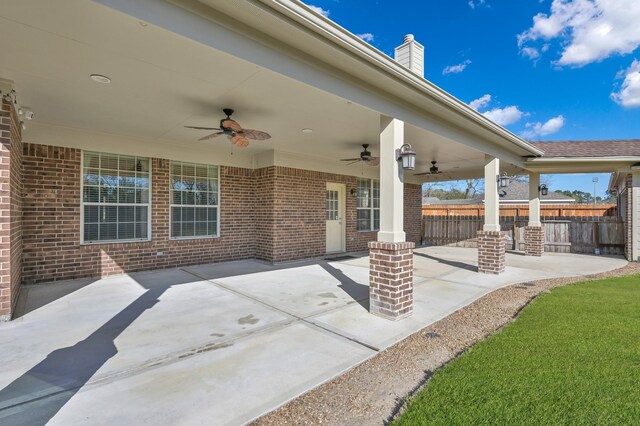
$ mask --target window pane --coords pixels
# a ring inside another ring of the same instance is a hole
[[[98,169],[100,166],[100,154],[96,152],[91,152],[85,151],[84,154],[83,162],[85,168],[91,168]]]
[[[96,223],[98,222],[99,212],[99,206],[95,205],[85,205],[84,208],[84,222],[87,223]],[[97,227],[96,230],[97,232]]]
[[[100,168],[103,169],[114,170],[118,170],[118,155],[109,154],[101,153],[100,156]]]
[[[100,176],[99,169],[89,168],[85,168],[84,171],[84,185],[99,185],[100,183]]]
[[[135,174],[136,168],[136,159],[135,157],[125,156],[119,156],[119,170],[122,172],[126,171],[131,172]]]
[[[118,206],[100,206],[100,214],[99,221],[102,223],[116,223],[118,215]]]
[[[207,223],[206,221],[204,222],[196,222],[195,225],[195,235],[198,236],[207,236],[208,234],[208,230]]]
[[[148,224],[146,221],[143,223],[136,223],[135,226],[135,238],[138,239],[144,239],[148,238]]]
[[[135,220],[135,207],[131,206],[121,206],[123,207],[118,207],[118,222],[134,222]]]
[[[112,240],[117,240],[117,223],[103,223],[99,225],[99,240],[105,241]]]
[[[100,188],[96,186],[84,186],[83,191],[83,201],[86,202],[99,202],[99,190]]]
[[[182,236],[185,237],[189,237],[194,236],[194,222],[183,222],[182,225]]]
[[[87,241],[97,241],[98,239],[98,229],[99,225],[96,223],[85,223],[84,228],[84,240]]]
[[[379,209],[375,209],[374,211],[373,209],[373,221],[374,219],[373,226],[373,230],[379,230],[380,228],[380,211]]]
[[[118,228],[118,239],[134,239],[135,237],[134,229],[135,227],[134,223],[119,223]]]
[[[370,211],[369,209],[358,209],[357,212],[357,230],[361,231],[364,230],[371,230]]]
[[[135,203],[135,199],[136,191],[135,189],[127,188],[119,188],[119,202],[122,203]]]
[[[136,222],[142,222],[147,223],[148,221],[148,207],[144,206],[146,207],[135,207],[136,216],[135,219]]]

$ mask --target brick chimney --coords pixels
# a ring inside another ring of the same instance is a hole
[[[413,34],[408,34],[404,36],[403,44],[395,48],[395,60],[402,65],[422,77],[424,77],[424,46],[415,41]]]

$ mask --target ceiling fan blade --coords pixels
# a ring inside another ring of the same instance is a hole
[[[216,132],[203,137],[199,139],[198,140],[198,141],[202,141],[212,139],[224,134],[223,132]]]
[[[221,122],[221,127],[227,128],[232,130],[236,132],[242,132],[243,130],[241,126],[234,120],[227,118],[228,119],[223,119]]]
[[[356,160],[351,162],[345,165],[347,165],[347,166],[363,161],[362,159],[358,159]]]
[[[380,157],[370,157],[369,160],[366,160],[366,163],[371,166],[378,166],[380,163]]]
[[[361,161],[361,158],[350,158],[348,159],[340,159],[340,161],[353,161],[351,162]]]
[[[207,127],[189,126],[183,126],[186,128],[196,129],[203,130],[220,130],[222,129],[216,128]]]
[[[272,136],[265,132],[251,129],[244,129],[243,131],[239,132],[241,135],[254,140],[266,140],[272,138],[270,137]]]
[[[249,144],[249,140],[245,137],[241,135],[236,135],[231,138],[231,142],[237,146],[243,148],[248,146]]]
[[[415,173],[412,175],[417,176],[421,176],[430,175],[433,173],[429,172],[425,172],[421,173]]]

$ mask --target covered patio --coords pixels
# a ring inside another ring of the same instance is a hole
[[[0,353],[5,367],[0,372],[0,422],[4,424],[106,424],[134,421],[140,423],[241,424],[260,416],[366,360],[386,348],[498,288],[545,278],[583,276],[619,268],[627,264],[624,259],[581,255],[547,254],[544,259],[507,253],[507,271],[498,277],[475,273],[477,258],[474,249],[435,247],[415,250],[415,286],[416,300],[413,316],[395,323],[368,314],[368,255],[344,259],[298,262],[276,266],[250,260],[136,273],[99,279],[83,279],[25,287],[19,302],[19,317],[4,326],[0,338]]]

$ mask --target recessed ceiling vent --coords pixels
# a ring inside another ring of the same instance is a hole
[[[404,36],[403,44],[395,48],[395,60],[402,65],[422,77],[424,77],[424,46],[417,42],[414,38],[413,34],[408,34]]]

